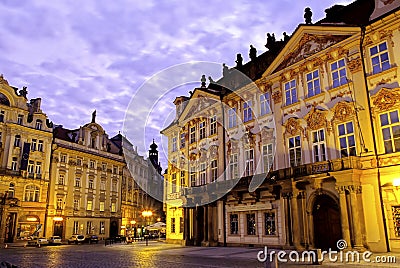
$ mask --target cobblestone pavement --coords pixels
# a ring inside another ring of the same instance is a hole
[[[152,241],[146,246],[145,242],[136,242],[133,244],[116,244],[105,246],[103,244],[85,245],[72,245],[48,246],[39,248],[18,246],[10,246],[6,249],[0,248],[0,261],[6,261],[21,268],[38,267],[36,268],[47,267],[148,267],[176,268],[185,267],[198,268],[207,267],[266,267],[263,263],[258,262],[257,257],[257,253],[261,250],[260,248],[220,247],[215,248],[209,247],[183,247],[179,245],[167,244],[163,242]],[[322,266],[294,263],[280,263],[278,267],[351,267],[355,268],[360,267],[377,267],[377,264],[367,264],[363,263],[357,264],[332,263],[325,261]],[[400,256],[397,255],[397,264],[380,264],[379,267],[400,267]]]

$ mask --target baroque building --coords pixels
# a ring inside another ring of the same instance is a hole
[[[20,89],[10,86],[1,74],[0,79],[0,155],[1,162],[0,171],[1,216],[0,229],[0,243],[7,242],[13,242],[16,238],[23,239],[33,234],[42,236],[46,213],[47,195],[50,178],[49,171],[52,137],[52,124],[41,109],[41,98],[31,99],[28,103],[26,87]]]
[[[221,79],[206,86],[205,82],[188,97],[182,96],[176,98],[176,119],[161,132],[168,137],[168,171],[165,177],[166,185],[167,241],[192,245],[267,245],[282,248],[335,248],[338,239],[345,239],[349,248],[377,251],[400,251],[400,179],[396,177],[399,172],[399,108],[398,52],[395,48],[400,41],[399,1],[354,1],[346,6],[336,5],[326,10],[326,18],[314,24],[300,24],[291,36],[280,41],[269,39],[266,52],[255,58],[253,51],[250,63],[242,64],[242,57],[238,55],[237,66],[230,69],[225,68]]]

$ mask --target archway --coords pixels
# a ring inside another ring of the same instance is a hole
[[[340,213],[340,209],[337,203],[331,197],[326,194],[322,194],[317,196],[314,203],[312,212],[313,216],[314,232],[314,244],[316,248],[326,249],[330,248],[332,249],[336,249],[336,244],[338,240],[342,238],[341,228]]]

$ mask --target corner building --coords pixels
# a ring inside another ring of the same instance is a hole
[[[399,173],[400,97],[398,70],[400,54],[395,48],[400,42],[399,1],[354,1],[345,7],[337,5],[326,10],[326,18],[314,24],[300,24],[288,40],[267,43],[268,51],[247,63],[227,70],[219,81],[195,89],[190,97],[181,96],[175,99],[177,114],[175,120],[161,132],[169,138],[169,161],[166,190],[167,237],[176,242],[195,245],[265,245],[281,248],[307,249],[311,248],[336,249],[336,242],[341,238],[347,242],[348,248],[367,249],[375,252],[400,251],[400,225]],[[207,203],[213,195],[218,195],[219,185],[229,184],[233,180],[233,189],[217,200]],[[256,86],[238,76],[235,70],[244,73]],[[203,98],[214,99],[215,103],[200,106]],[[249,186],[258,181],[255,188]],[[196,191],[200,187],[206,191]]]

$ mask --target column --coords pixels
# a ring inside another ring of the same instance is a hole
[[[357,196],[358,193],[361,193],[361,186],[351,185],[348,186],[348,187],[350,194],[351,211],[351,215],[353,219],[353,222],[354,248],[358,249],[362,249],[363,248],[362,237],[362,228],[361,226],[362,222],[360,216],[359,209],[363,209],[358,207]]]
[[[203,241],[201,242],[207,243],[208,239],[208,205],[204,205],[203,208]]]
[[[207,240],[210,244],[211,247],[211,243],[215,240],[213,238],[213,234],[214,226],[212,218],[213,219],[216,215],[214,216],[214,206],[210,205],[208,205],[208,215],[207,219],[208,229],[208,235]]]
[[[293,245],[297,248],[295,249],[299,249],[301,248],[300,239],[300,222],[298,204],[298,191],[294,191],[293,197],[291,201],[291,206],[293,214],[292,215],[292,221]]]
[[[309,244],[309,236],[308,221],[306,203],[306,193],[305,191],[301,191],[299,195],[301,198],[301,212],[302,218],[301,216],[303,231],[303,240],[305,248],[308,248]]]
[[[345,189],[346,191],[346,186],[340,186],[335,188],[338,191],[340,199],[340,206],[341,218],[342,236],[345,241],[346,241],[349,248],[351,247],[350,230],[348,215],[348,210],[347,205],[346,194]]]
[[[288,247],[293,245],[292,240],[292,235],[291,220],[290,201],[292,194],[291,192],[287,192],[282,194],[283,200],[283,207],[282,212],[285,218],[284,219],[285,229],[286,237],[285,242],[285,246]]]

